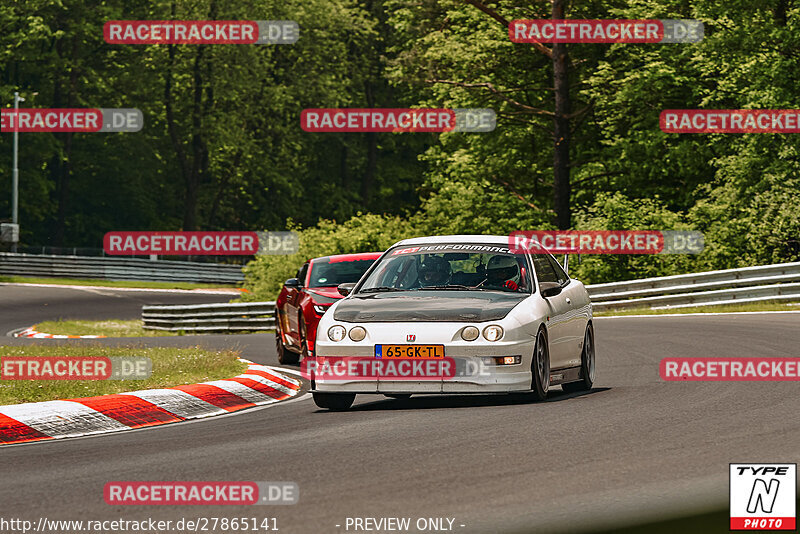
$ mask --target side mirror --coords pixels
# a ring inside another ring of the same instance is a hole
[[[556,296],[561,293],[562,287],[559,283],[555,282],[543,282],[539,284],[540,294],[545,298]]]
[[[343,296],[348,296],[352,291],[356,284],[354,283],[342,283],[337,286],[337,291]]]
[[[291,288],[299,288],[301,285],[299,279],[295,278],[290,278],[285,281],[284,286]]]

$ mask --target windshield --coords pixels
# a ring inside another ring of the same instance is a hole
[[[317,260],[312,263],[308,287],[312,288],[319,287],[334,287],[344,283],[356,283],[374,262],[374,259],[360,259],[358,260],[343,261]]]
[[[450,244],[420,247],[399,248],[387,254],[359,289],[357,293],[370,293],[386,291],[459,290],[470,291],[497,291],[530,293],[528,269],[524,255],[510,253],[508,249],[500,246]]]

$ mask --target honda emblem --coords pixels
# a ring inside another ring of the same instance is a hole
[[[413,334],[408,334],[406,338],[407,342],[414,342],[416,338],[417,337]]]

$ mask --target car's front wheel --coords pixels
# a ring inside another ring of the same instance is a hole
[[[299,356],[303,359],[313,356],[310,352],[308,348],[308,338],[307,325],[305,320],[302,314],[299,319],[299,327],[301,342],[301,350]]]
[[[550,375],[549,350],[547,340],[547,336],[545,331],[542,327],[538,334],[531,365],[532,379],[531,388],[538,400],[545,400],[549,391]]]
[[[346,393],[344,394],[321,392],[312,392],[313,400],[318,407],[334,411],[345,411],[349,409],[353,403],[355,398],[355,394]]]
[[[583,349],[581,356],[581,371],[580,369],[581,380],[574,382],[562,384],[562,389],[566,392],[570,393],[590,390],[593,385],[595,377],[595,350],[593,328],[592,323],[588,323],[586,331]]]

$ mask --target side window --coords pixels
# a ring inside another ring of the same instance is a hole
[[[399,288],[403,288],[410,287],[417,278],[416,260],[413,258],[398,258],[390,261],[389,265],[383,267],[381,282],[377,285]]]
[[[379,281],[374,285],[383,286],[394,287],[402,265],[401,261],[393,259],[389,261],[388,265],[385,265],[381,268]]]
[[[539,284],[546,282],[553,282],[560,283],[557,274],[549,260],[549,255],[545,254],[533,254],[532,258]]]
[[[413,258],[410,258],[402,263],[393,282],[392,286],[398,288],[409,288],[417,281],[418,275],[418,264],[417,260]]]
[[[569,277],[559,263],[551,255],[547,254],[545,255],[551,264],[557,276],[559,284],[566,285],[569,281]]]
[[[297,274],[296,278],[300,281],[301,286],[304,287],[306,284],[306,275],[308,271],[309,265],[309,263],[305,263],[300,269]]]
[[[517,261],[520,271],[519,290],[521,291],[528,292],[530,287],[529,282],[529,276],[527,264],[523,255],[518,255]]]

